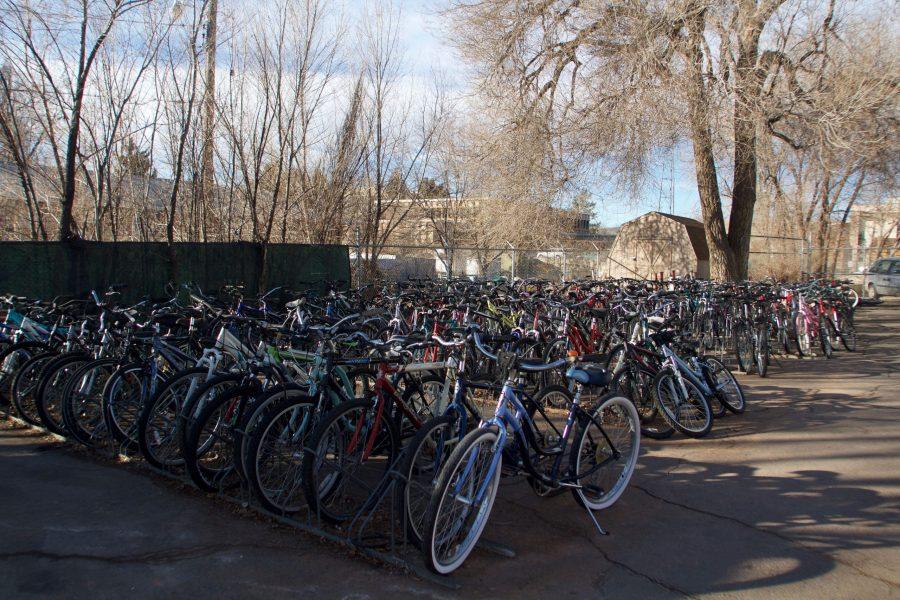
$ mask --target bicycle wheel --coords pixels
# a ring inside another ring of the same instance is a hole
[[[448,574],[459,568],[475,547],[488,520],[498,489],[501,470],[502,456],[497,446],[498,434],[493,428],[478,428],[466,435],[451,455],[441,470],[428,509],[425,521],[423,551],[426,563],[431,570],[440,574]]]
[[[442,396],[445,383],[445,379],[432,374],[426,374],[419,378],[412,378],[399,387],[397,391],[404,403],[412,409],[419,417],[422,422],[435,416],[433,411]],[[403,439],[410,437],[415,433],[412,425],[398,409],[394,415],[394,424]]]
[[[306,499],[311,511],[331,523],[340,523],[353,518],[366,507],[368,500],[382,483],[399,452],[399,438],[392,421],[385,415],[378,419],[378,408],[370,399],[343,403],[325,415],[311,438],[303,463],[302,482]]]
[[[300,390],[292,390],[289,396],[276,402],[260,419],[247,441],[246,456],[247,479],[257,498],[264,508],[279,514],[292,514],[300,510],[305,503],[302,485],[302,471],[304,452],[309,435],[316,425],[314,400]]]
[[[724,417],[727,413],[727,409],[717,396],[713,395],[711,396],[707,396],[707,400],[710,406],[713,418],[716,419]]]
[[[796,345],[798,357],[809,356],[811,353],[811,341],[806,319],[802,314],[796,316],[795,320],[795,324],[797,347]]]
[[[208,370],[203,367],[193,367],[176,373],[162,384],[151,399],[144,406],[138,419],[137,430],[137,437],[141,453],[150,464],[157,468],[163,469],[183,465],[180,442],[184,419],[180,418],[186,401],[193,393],[208,378]]]
[[[68,382],[75,372],[92,359],[88,355],[78,352],[61,354],[49,362],[44,368],[35,394],[37,410],[43,426],[52,432],[61,435],[67,435],[67,430],[63,421],[62,408],[63,393]]]
[[[98,447],[103,440],[105,425],[102,414],[102,392],[107,382],[116,369],[116,359],[108,358],[86,363],[71,376],[62,394],[61,412],[64,425],[68,433],[78,442],[88,447]]]
[[[678,379],[671,369],[667,368],[660,371],[654,379],[653,387],[664,415],[673,427],[689,437],[702,437],[708,434],[712,426],[712,413],[708,402],[702,391],[685,378]]]
[[[535,339],[527,338],[522,338],[516,342],[514,350],[521,359],[541,362],[544,354],[544,344]],[[533,392],[538,390],[545,384],[545,375],[549,376],[549,372],[537,372],[535,373],[523,373],[525,388]],[[561,376],[561,373],[556,374]]]
[[[839,335],[842,343],[845,349],[850,352],[855,352],[857,348],[857,333],[854,324],[850,319],[844,318],[841,322],[841,328]]]
[[[754,344],[752,332],[746,325],[742,324],[734,328],[734,340],[735,356],[740,370],[745,373],[749,373],[752,367],[754,359]]]
[[[198,416],[191,424],[183,449],[183,457],[186,470],[194,483],[201,489],[208,492],[215,492],[238,483],[234,460],[235,425],[240,417],[240,412],[258,390],[255,385],[241,385],[229,389],[204,405]]]
[[[532,443],[539,449],[544,450],[557,447],[565,429],[570,406],[573,400],[573,393],[567,388],[557,384],[543,388],[531,401],[526,401],[525,406],[531,421],[533,436]],[[556,464],[556,454],[544,455],[539,453],[532,457],[532,466],[537,473],[548,474]],[[563,490],[556,486],[549,486],[539,479],[529,474],[525,478],[538,496],[546,497]],[[593,403],[593,389],[586,385],[582,393],[582,400],[586,403]]]
[[[240,421],[237,425],[236,430],[234,449],[234,463],[239,476],[246,481],[251,468],[249,464],[253,460],[249,452],[250,439],[263,419],[278,403],[289,399],[308,396],[308,387],[291,383],[263,390],[255,395],[250,405],[244,410]]]
[[[758,376],[762,378],[766,376],[769,363],[769,350],[768,327],[766,324],[759,324],[756,329],[754,340],[754,358]]]
[[[736,414],[743,413],[746,407],[744,394],[740,385],[733,375],[722,362],[715,358],[711,357],[705,357],[704,360],[708,367],[708,373],[711,381],[707,382],[716,392],[719,399],[726,408]]]
[[[819,331],[819,336],[820,346],[826,358],[832,359],[835,345],[837,342],[837,335],[833,323],[828,318],[823,318]]]
[[[557,412],[560,410],[567,409],[571,403],[573,398],[572,393],[564,386],[556,384],[544,387],[537,393],[533,397],[534,404],[544,408],[544,410]],[[534,407],[530,407],[530,416],[534,417],[535,412]]]
[[[403,460],[397,469],[403,476],[397,484],[397,496],[399,501],[401,524],[408,540],[418,548],[422,547],[423,534],[427,509],[442,466],[462,437],[462,433],[458,430],[459,420],[449,415],[445,415],[430,420],[423,425],[403,449]]]
[[[554,340],[545,347],[543,358],[543,362],[552,362],[567,357],[568,341],[567,337],[561,337]],[[563,371],[547,371],[543,373],[543,386],[556,385],[566,385],[566,379]],[[479,356],[476,352],[475,356]]]
[[[103,392],[103,414],[108,434],[112,437],[113,441],[125,450],[134,450],[138,448],[137,431],[137,422],[143,407],[145,388],[145,370],[144,365],[138,362],[132,362],[119,367],[109,379]]]
[[[373,370],[366,367],[360,367],[350,370],[348,370],[346,374],[354,389],[353,394],[355,398],[364,398],[369,397],[374,393],[375,383],[377,379],[377,375]]]
[[[611,348],[607,356],[605,367],[609,374],[613,377],[623,370],[626,366],[627,354],[625,347],[621,344]]]
[[[620,395],[610,394],[600,400],[599,406],[594,410],[589,420],[583,420],[575,437],[570,459],[570,471],[575,483],[581,487],[573,488],[572,493],[579,503],[592,510],[601,510],[615,503],[627,487],[636,465],[640,449],[640,421],[634,405],[626,398]]]
[[[179,442],[180,452],[183,457],[187,441],[187,437],[191,427],[197,419],[205,406],[229,390],[241,384],[243,376],[237,373],[218,373],[197,387],[193,394],[186,399],[181,413],[178,417],[180,423],[177,428],[181,431]]]
[[[779,318],[775,325],[777,329],[777,335],[778,345],[780,349],[779,352],[786,355],[791,353],[791,343],[788,328],[783,317],[779,317]]]
[[[615,392],[628,398],[634,403],[641,423],[641,434],[653,439],[666,439],[672,436],[675,430],[664,417],[659,409],[652,386],[653,374],[638,367],[626,367],[623,371],[616,375],[610,385],[610,391]]]
[[[48,351],[33,356],[23,363],[13,379],[11,390],[11,399],[20,417],[30,424],[40,426],[41,422],[37,408],[35,395],[42,371],[48,362],[57,356],[56,352]]]
[[[0,404],[7,404],[9,400],[6,395],[11,392],[11,387],[14,380],[21,367],[31,358],[36,355],[47,351],[47,345],[40,342],[20,342],[6,346],[0,354]]]

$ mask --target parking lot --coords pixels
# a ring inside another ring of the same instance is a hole
[[[585,513],[568,494],[542,500],[520,479],[503,484],[485,536],[513,548],[515,559],[480,550],[452,577],[455,590],[351,554],[345,549],[260,518],[166,480],[115,465],[5,421],[0,430],[0,597],[278,597],[383,597],[407,594],[419,597],[481,596],[661,597],[707,596],[831,598],[900,598],[900,302],[859,311],[860,349],[858,353],[837,352],[833,361],[784,359],[773,365],[768,378],[742,377],[748,397],[748,412],[717,421],[710,438],[645,441],[637,473],[619,504],[597,516],[610,535],[599,537]]]

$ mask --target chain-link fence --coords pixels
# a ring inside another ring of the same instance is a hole
[[[807,250],[805,241],[798,237],[782,236],[752,235],[750,244],[749,271],[751,278],[758,279],[769,277],[789,280],[798,279],[807,268]]]
[[[807,249],[803,255],[803,273],[816,276],[822,275],[844,279],[848,279],[860,284],[868,268],[877,260],[881,258],[900,256],[900,248],[884,245],[874,246],[812,247]]]
[[[566,280],[580,278],[601,278],[608,250],[599,244],[588,244],[586,248],[557,247],[535,248],[518,248],[511,246],[504,248],[467,246],[448,248],[420,245],[397,245],[385,246],[380,253],[377,264],[378,275],[391,281],[401,281],[417,277],[458,277],[463,276],[480,277],[535,278],[554,280]],[[367,259],[366,251],[358,251],[351,247],[351,264],[356,271]]]
[[[377,276],[390,281],[404,281],[411,278],[461,276],[523,278],[538,278],[557,281],[584,278],[600,279],[611,275],[646,278],[692,275],[698,274],[673,258],[682,254],[681,249],[672,247],[673,241],[659,238],[651,265],[648,260],[632,262],[610,252],[611,242],[590,242],[574,247],[547,246],[542,248],[490,247],[465,246],[446,248],[424,245],[388,245],[381,250],[377,265]],[[878,258],[900,255],[898,249],[890,247],[811,248],[803,238],[754,235],[751,239],[749,266],[751,279],[771,278],[797,280],[814,274],[850,279],[860,284],[867,268]],[[350,263],[354,271],[366,261],[367,255],[350,246]]]

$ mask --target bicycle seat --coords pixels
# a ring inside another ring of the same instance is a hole
[[[592,364],[580,364],[570,367],[566,374],[566,377],[584,385],[600,387],[606,387],[609,382],[609,378],[607,370],[598,365]]]

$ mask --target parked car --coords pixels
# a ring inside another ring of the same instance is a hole
[[[866,272],[863,283],[863,290],[866,296],[870,298],[877,298],[884,295],[900,295],[900,257],[888,258],[877,260]]]

